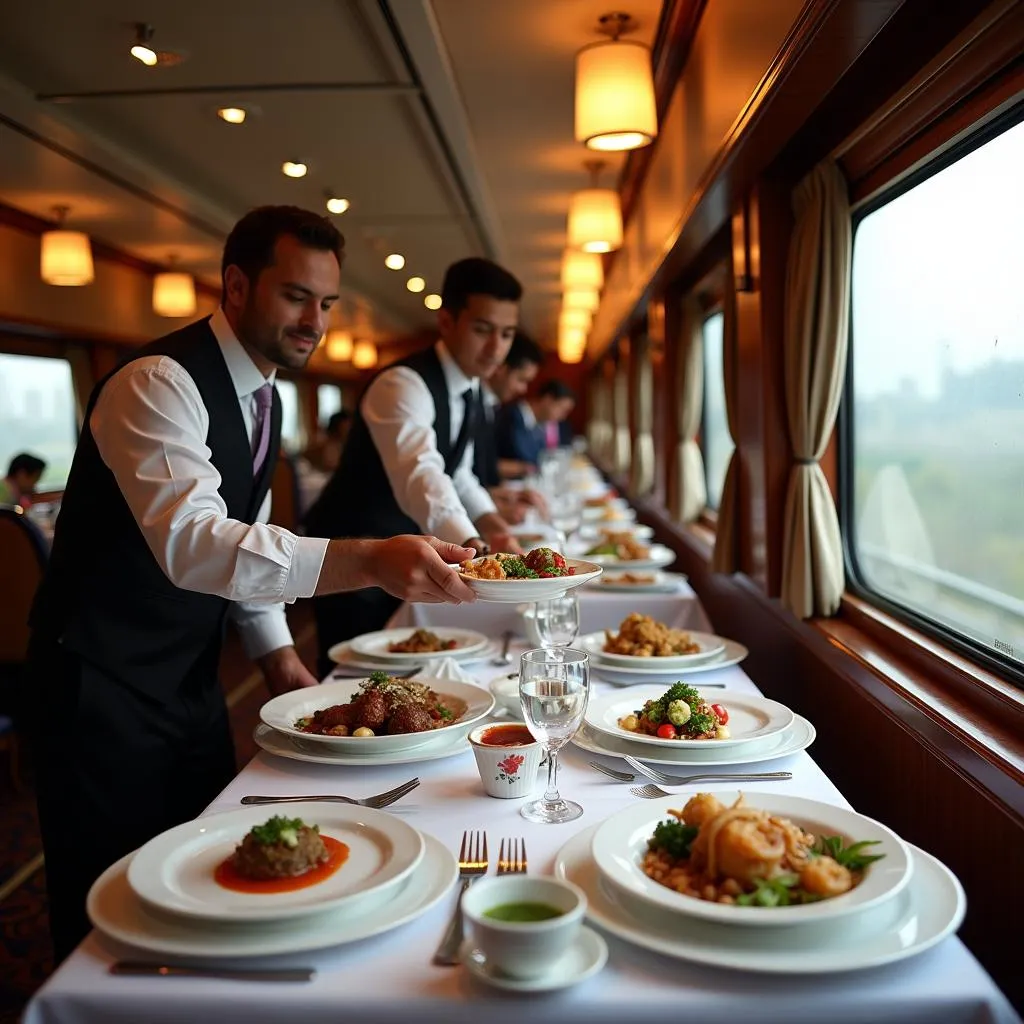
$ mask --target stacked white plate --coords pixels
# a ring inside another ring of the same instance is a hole
[[[254,738],[260,747],[270,753],[290,759],[323,764],[364,766],[409,763],[443,758],[469,751],[468,733],[494,709],[495,699],[488,690],[471,682],[454,661],[446,660],[413,676],[414,681],[425,683],[439,694],[454,698],[466,705],[463,714],[453,723],[429,731],[364,737],[310,734],[299,728],[297,722],[329,707],[350,703],[357,695],[364,681],[360,679],[344,679],[280,694],[260,708],[261,725],[255,731]]]
[[[632,756],[646,762],[683,768],[688,765],[702,769],[710,766],[753,764],[793,754],[807,748],[815,740],[815,730],[808,721],[781,704],[759,695],[710,688],[701,693],[709,703],[720,704],[728,711],[728,739],[665,739],[626,730],[618,724],[620,720],[642,709],[646,701],[661,698],[667,689],[666,684],[632,686],[591,702],[588,706],[584,723],[572,742],[586,751],[616,757]],[[698,679],[691,684],[701,691]]]
[[[638,572],[628,572],[616,570],[606,572],[589,588],[592,592],[629,593],[651,594],[656,593],[677,593],[687,578],[684,574],[654,570],[646,570]]]
[[[250,829],[275,815],[275,810],[261,805],[197,819],[167,831],[112,866],[92,885],[86,908],[93,925],[106,936],[139,949],[164,955],[238,958],[272,956],[331,947],[382,933],[420,916],[445,896],[455,881],[458,866],[449,850],[396,817],[367,808],[319,803],[295,803],[286,808],[287,815],[319,826],[322,834],[348,845],[348,857],[338,870],[314,884],[287,892],[239,892],[222,887],[213,877],[216,867],[229,857]]]
[[[593,545],[605,539],[609,533],[625,533],[640,541],[652,539],[654,532],[653,527],[633,522],[627,522],[620,526],[608,525],[584,525],[577,531],[577,535],[580,539]]]
[[[688,634],[698,650],[691,654],[660,657],[645,657],[605,652],[606,637],[603,631],[587,634],[578,638],[574,645],[590,655],[591,670],[607,681],[619,685],[634,685],[638,683],[666,680],[670,682],[695,673],[705,672],[737,664],[749,654],[743,645],[729,639],[705,632],[688,630]]]
[[[338,665],[340,671],[366,671],[383,670],[398,673],[432,665],[447,659],[453,659],[462,665],[490,658],[496,653],[495,641],[483,634],[474,630],[446,627],[432,630],[441,640],[454,642],[455,646],[448,650],[426,653],[407,653],[390,651],[389,646],[409,639],[416,630],[411,627],[378,630],[334,645],[328,651],[329,658]]]
[[[669,809],[682,809],[686,796],[639,802],[570,840],[556,858],[556,876],[581,886],[588,896],[588,916],[605,930],[635,944],[678,959],[740,970],[787,974],[809,974],[857,970],[897,961],[924,951],[954,932],[965,915],[965,897],[957,879],[933,857],[907,844],[881,824],[847,809],[807,799],[760,791],[747,800],[750,805],[789,820],[814,835],[841,836],[847,843],[863,840],[878,841],[869,851],[885,857],[868,866],[860,883],[844,895],[804,905],[768,908],[718,904],[683,895],[647,877],[640,866],[657,822],[667,820]],[[722,805],[731,806],[738,792],[716,793]]]
[[[605,568],[613,571],[630,572],[660,569],[672,564],[676,559],[676,554],[668,547],[658,544],[649,545],[649,551],[646,556],[630,559],[620,559],[617,555],[605,554],[590,554],[588,548],[582,552],[584,557]]]

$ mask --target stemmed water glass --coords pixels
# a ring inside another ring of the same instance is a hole
[[[589,659],[586,653],[570,649],[525,651],[520,660],[520,699],[526,725],[532,735],[547,748],[548,778],[544,796],[521,807],[521,815],[528,820],[541,823],[558,823],[574,820],[583,814],[580,804],[562,799],[557,788],[558,751],[574,736],[582,723],[589,696]]]
[[[574,593],[568,592],[558,597],[543,601],[536,602],[534,608],[534,624],[538,641],[544,648],[567,648],[577,637],[580,626],[580,612],[578,599]]]

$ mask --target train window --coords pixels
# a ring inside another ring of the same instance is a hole
[[[729,462],[734,446],[727,421],[724,379],[724,313],[718,310],[706,318],[702,326],[704,373],[704,394],[702,418],[702,448],[705,470],[708,507],[718,509]]]
[[[1024,232],[1024,198],[1019,175],[1024,162],[1024,122],[1007,128],[1004,122],[955,152],[867,210],[855,226],[852,274],[851,344],[844,415],[844,528],[852,583],[917,624],[962,643],[985,660],[1024,666],[1024,552],[1020,527],[1024,479],[1024,322],[1020,300],[1020,247]]]
[[[64,359],[0,353],[0,475],[5,474],[11,457],[22,452],[34,455],[46,461],[46,468],[37,486],[38,491],[63,489],[77,442],[76,401],[70,363]]]
[[[276,387],[280,397],[282,412],[282,426],[281,445],[288,454],[295,454],[302,448],[304,441],[304,434],[301,424],[298,389],[294,382],[277,378]]]
[[[341,388],[337,385],[330,384],[320,384],[317,388],[317,418],[321,426],[325,426],[330,416],[342,410],[343,401]]]

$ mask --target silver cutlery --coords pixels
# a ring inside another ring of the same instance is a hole
[[[525,840],[516,839],[508,839],[508,854],[506,858],[506,840],[502,840],[500,845],[496,873],[499,875],[527,873],[528,865]]]
[[[625,782],[633,782],[637,778],[634,774],[620,771],[608,767],[596,761],[589,761],[588,763],[591,767],[616,781]]]
[[[360,799],[337,795],[271,796],[248,795],[243,797],[240,802],[244,805],[269,804],[292,802],[337,802],[379,809],[389,806],[418,787],[419,779],[415,778],[383,794]]]
[[[487,840],[485,832],[479,831],[474,832],[464,831],[459,856],[459,875],[462,881],[455,909],[447,931],[433,957],[433,964],[447,966],[457,965],[460,961],[458,953],[463,940],[463,918],[461,906],[462,897],[475,879],[486,874],[488,866]]]
[[[491,660],[491,664],[497,666],[502,666],[510,664],[512,659],[509,653],[509,649],[514,633],[510,630],[506,630],[503,636],[503,646],[500,654]]]
[[[336,670],[330,675],[329,679],[345,679],[358,678],[358,674],[354,676],[350,673],[357,673],[361,670],[351,667],[344,671],[340,669]],[[401,674],[387,672],[391,678],[402,679],[408,679],[415,675],[423,669],[426,665],[420,665]],[[382,665],[380,670],[387,671],[386,666]]]
[[[674,795],[659,786],[652,783],[649,783],[641,787],[630,787],[630,793],[639,798],[648,799],[654,799]]]
[[[714,781],[720,782],[788,780],[792,778],[792,772],[748,773],[735,774],[721,773],[707,773],[689,776],[673,775],[645,765],[629,755],[623,755],[626,762],[641,774],[663,785],[677,786],[688,785],[698,782]]]
[[[129,961],[119,961],[110,966],[109,973],[116,975],[136,976],[195,977],[248,981],[273,982],[309,982],[315,977],[316,971],[310,968],[270,969],[235,969],[192,966],[164,965]]]

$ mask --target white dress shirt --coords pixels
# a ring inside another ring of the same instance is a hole
[[[538,422],[532,406],[529,401],[524,400],[518,403],[518,404],[525,426],[529,429],[533,429],[537,426]]]
[[[229,518],[219,490],[221,479],[206,444],[210,417],[193,379],[177,361],[165,356],[150,356],[135,360],[117,372],[103,388],[91,414],[90,425],[100,456],[114,477],[152,553],[172,584],[181,589],[216,595],[232,601],[231,612],[248,655],[255,658],[292,642],[283,603],[314,594],[328,542],[317,538],[300,538],[276,525],[267,525],[272,501],[269,491],[253,525]],[[231,377],[249,436],[253,437],[256,413],[255,391],[268,381],[237,340],[221,308],[209,320]]]
[[[436,410],[433,398],[423,378],[410,367],[399,366],[384,371],[373,381],[362,399],[361,412],[381,459],[395,498],[401,510],[417,523],[422,532],[459,545],[479,533],[473,522],[483,515],[497,511],[493,501],[472,472],[473,444],[470,440],[452,476],[446,475],[444,461],[438,449],[434,425]],[[441,341],[435,346],[444,372],[449,398],[451,443],[459,436],[465,413],[463,394],[467,388],[477,389],[477,379],[465,375]]]

